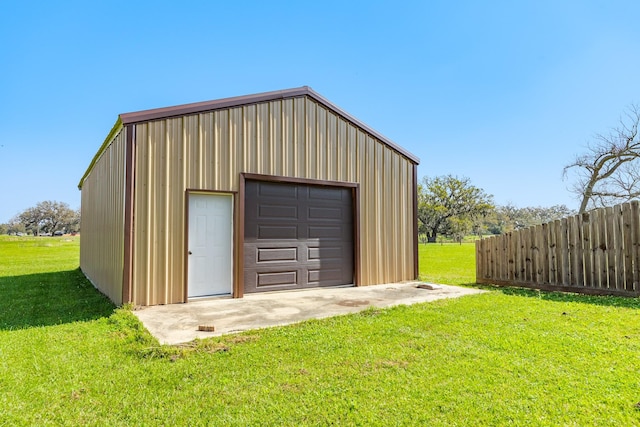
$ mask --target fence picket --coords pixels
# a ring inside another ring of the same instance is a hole
[[[549,224],[542,224],[541,228],[542,236],[542,243],[540,248],[541,252],[542,272],[542,278],[541,276],[542,283],[549,283],[550,271],[549,229]]]
[[[529,228],[530,239],[530,243],[531,263],[530,262],[531,270],[531,281],[534,283],[539,283],[539,263],[538,230],[539,225]]]
[[[582,249],[584,268],[584,286],[588,288],[593,286],[593,271],[592,267],[593,253],[591,249],[590,233],[591,229],[590,225],[590,215],[588,212],[582,214],[580,219],[582,223]]]
[[[509,276],[506,278],[511,282],[515,281],[516,261],[516,253],[515,238],[512,232],[507,233],[507,238],[509,242]]]
[[[600,240],[601,216],[601,210],[595,210],[590,213],[592,218],[590,230],[591,234],[591,249],[593,261],[592,271],[593,279],[593,288],[603,288],[602,271],[602,266],[603,260]]]
[[[520,243],[521,237],[520,233],[514,231],[512,235],[513,243],[513,258],[514,262],[513,271],[513,280],[517,282],[522,281],[522,261],[520,257],[522,250],[520,247]]]
[[[533,256],[531,248],[531,228],[523,229],[523,254],[525,261],[524,265],[525,269],[524,280],[527,282],[532,282],[532,260]]]
[[[640,203],[637,201],[632,201],[631,206],[632,251],[633,288],[633,292],[640,292]]]
[[[559,251],[558,242],[558,237],[560,224],[560,220],[555,220],[550,227],[550,238],[551,260],[550,283],[560,283],[558,272],[558,255]]]
[[[510,258],[508,250],[508,240],[504,237],[501,241],[501,257],[503,261],[501,268],[500,280],[508,280],[509,266],[509,260]]]
[[[619,290],[625,290],[624,253],[624,226],[622,205],[613,205],[614,217],[615,239],[615,259],[616,289]]]
[[[607,266],[608,284],[608,288],[613,289],[617,289],[617,276],[615,271],[616,263],[615,226],[615,218],[612,206],[605,208],[606,220],[606,236]]]
[[[576,267],[578,270],[577,281],[579,286],[583,287],[585,286],[584,271],[584,249],[583,228],[581,224],[581,217],[577,214],[574,218],[576,229],[576,234],[574,238],[575,244],[577,248],[577,254]]]
[[[583,272],[582,247],[581,228],[578,221],[578,216],[572,216],[568,218],[569,230],[568,238],[570,243],[571,261],[571,285],[580,287],[584,286],[583,279]]]
[[[570,278],[570,253],[568,233],[568,221],[566,217],[561,220],[561,239],[562,247],[561,245],[562,268],[562,284],[567,285],[571,285]]]
[[[622,217],[623,224],[622,228],[623,232],[623,264],[625,291],[633,291],[634,287],[633,284],[634,280],[633,269],[633,239],[631,203],[626,203],[622,205]]]
[[[609,288],[608,274],[607,237],[606,231],[607,229],[607,217],[606,210],[604,209],[600,211],[601,221],[599,225],[599,253],[601,260],[600,269],[601,287],[605,289]]]

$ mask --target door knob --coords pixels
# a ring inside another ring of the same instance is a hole
[[[191,255],[192,255],[192,251],[188,251],[188,254]]]

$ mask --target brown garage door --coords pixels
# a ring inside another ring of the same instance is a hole
[[[255,292],[353,284],[353,219],[352,190],[348,188],[246,180],[245,189],[244,292]]]

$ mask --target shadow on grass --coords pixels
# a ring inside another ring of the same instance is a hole
[[[31,327],[55,325],[80,321],[86,321],[111,316],[115,307],[104,295],[97,291],[78,268],[74,270],[6,277],[0,277],[0,330],[22,329]]]
[[[556,302],[570,302],[606,306],[640,309],[640,298],[634,297],[608,296],[597,296],[555,291],[543,291],[534,289],[514,287],[506,287],[494,285],[482,285],[469,283],[461,286],[466,286],[499,292],[508,295],[527,297]]]

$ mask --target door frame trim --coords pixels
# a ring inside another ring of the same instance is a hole
[[[316,186],[325,186],[345,188],[351,189],[353,209],[353,264],[353,280],[356,287],[361,286],[361,261],[360,232],[360,184],[356,182],[336,181],[322,180],[261,174],[242,172],[240,177],[238,197],[237,222],[237,264],[235,286],[233,294],[234,298],[242,298],[244,295],[244,238],[245,216],[245,190],[246,180],[250,180],[268,182],[278,182],[292,184],[298,184]]]
[[[183,289],[182,302],[186,304],[189,300],[188,295],[188,284],[189,262],[188,258],[189,236],[189,203],[191,194],[216,195],[220,195],[231,196],[232,200],[231,203],[233,211],[231,216],[232,224],[231,260],[232,264],[232,296],[234,296],[236,287],[234,270],[236,270],[237,260],[235,260],[237,235],[237,224],[236,217],[238,193],[233,191],[198,189],[187,188],[185,191],[184,226],[184,234],[183,261],[184,265],[183,274]]]

